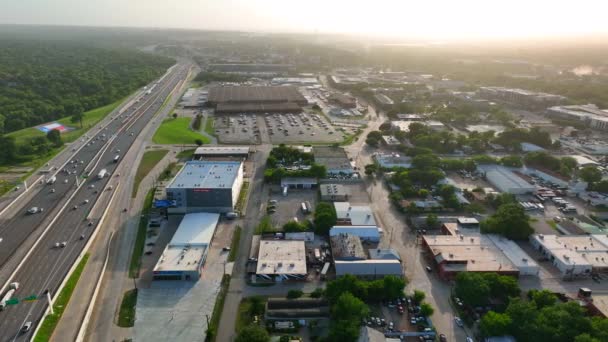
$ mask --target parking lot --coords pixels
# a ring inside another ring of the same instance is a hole
[[[317,189],[289,189],[287,196],[283,196],[281,191],[277,189],[278,190],[271,192],[270,201],[277,201],[275,202],[264,204],[265,206],[264,210],[268,210],[268,208],[274,208],[273,212],[269,213],[272,219],[273,226],[280,227],[284,225],[284,224],[297,218],[299,222],[303,222],[308,219],[312,219],[312,213],[317,202]],[[302,210],[301,203],[308,201],[312,207],[309,214],[305,214]]]
[[[334,128],[322,115],[306,113],[298,114],[274,114],[265,116],[263,120],[266,126],[266,131],[269,136],[271,142],[275,144],[288,143],[334,143],[343,141],[343,132]]]
[[[260,143],[260,132],[256,115],[250,114],[249,115],[241,114],[242,115],[226,116],[217,116],[215,123],[215,132],[218,137],[220,143],[233,144],[256,144]]]

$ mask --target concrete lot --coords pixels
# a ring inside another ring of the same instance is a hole
[[[310,218],[311,220],[313,217],[312,213],[304,214],[301,209],[301,202],[309,201],[313,208],[315,207],[318,200],[318,189],[290,189],[287,196],[282,196],[282,191],[276,190],[271,192],[269,200],[275,200],[277,201],[275,213],[270,214],[274,226],[278,228],[297,217],[299,222],[303,222]],[[269,204],[265,202],[263,210],[265,211]]]
[[[271,142],[275,144],[286,143],[332,143],[344,141],[341,131],[336,130],[322,115],[304,113],[298,114],[276,114],[265,116],[264,120]]]
[[[165,341],[169,340],[192,341],[203,341],[205,337],[204,333],[207,327],[206,316],[211,317],[227,259],[228,253],[221,250],[225,245],[229,247],[234,229],[234,223],[230,221],[220,221],[216,230],[201,277],[197,282],[178,281],[151,281],[152,276],[151,271],[165,246],[172,236],[182,218],[171,216],[168,222],[161,229],[155,246],[145,248],[153,251],[152,255],[144,256],[142,268],[143,274],[139,289],[136,313],[136,320],[134,329],[136,341]],[[230,274],[230,266],[225,270]]]

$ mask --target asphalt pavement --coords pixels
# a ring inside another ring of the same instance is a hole
[[[0,235],[3,239],[0,251],[0,265],[6,264],[13,254],[31,234],[41,234],[42,229],[47,230],[20,269],[9,279],[1,279],[0,283],[15,281],[21,283],[16,298],[22,298],[32,295],[41,296],[47,288],[54,297],[61,283],[74,263],[78,260],[98,222],[90,221],[88,217],[92,207],[100,197],[107,184],[115,188],[121,177],[114,173],[123,156],[133,143],[139,133],[163,104],[164,99],[180,80],[184,78],[188,68],[179,64],[168,74],[146,95],[138,102],[113,119],[106,127],[88,134],[89,141],[82,142],[81,148],[75,151],[71,162],[55,171],[57,181],[39,192],[24,208],[22,215],[17,215],[0,225]],[[22,302],[16,305],[7,307],[0,315],[0,341],[28,340],[42,317],[47,307],[45,299],[31,302]],[[34,322],[31,330],[26,333],[18,332],[26,321]],[[28,214],[24,211],[33,206],[45,209],[42,213]],[[96,176],[102,169],[106,169],[110,175],[100,179]],[[66,242],[65,248],[54,248],[55,242]],[[118,163],[114,162],[115,155],[119,156]],[[56,217],[55,222],[47,222]]]

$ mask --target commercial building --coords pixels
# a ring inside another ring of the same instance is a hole
[[[356,108],[357,104],[357,102],[356,98],[352,97],[352,96],[340,93],[333,93],[329,98],[328,100],[332,103],[337,105],[343,108]]]
[[[153,271],[153,280],[199,280],[209,248],[219,219],[219,214],[213,213],[196,213],[185,215],[179,225],[173,237],[164,250]]]
[[[581,155],[571,155],[568,157],[574,158],[577,162],[579,168],[582,168],[586,166],[597,166],[601,165],[597,162],[585,156]]]
[[[316,178],[304,177],[286,177],[281,179],[281,186],[282,188],[286,187],[290,189],[311,189],[317,186],[318,182]]]
[[[210,71],[242,75],[257,76],[266,77],[280,75],[285,75],[296,69],[292,64],[272,64],[250,63],[231,63],[229,64],[211,64],[208,66]]]
[[[521,144],[520,142],[521,151],[525,153],[532,152],[538,152],[545,151],[545,149],[537,145],[531,143],[523,142]]]
[[[380,240],[381,230],[377,225],[372,211],[368,206],[353,206],[348,202],[334,202],[334,206],[337,214],[337,222],[330,230],[330,236],[334,236],[343,234],[347,234],[356,236],[363,240],[374,242],[378,242]]]
[[[460,272],[493,272],[504,275],[538,275],[539,267],[517,244],[500,236],[471,234],[466,236],[462,235],[423,235],[423,245],[428,251],[437,267],[439,275],[444,279],[452,279]]]
[[[216,109],[216,113],[221,114],[239,113],[246,112],[250,113],[255,112],[263,113],[278,112],[300,112],[302,106],[307,104],[306,98],[298,91],[297,87],[289,86],[219,86],[210,88],[209,92],[208,101],[209,105]]]
[[[394,105],[394,101],[389,97],[387,95],[381,94],[375,94],[374,97],[378,103],[384,106],[390,106]]]
[[[411,168],[412,164],[412,158],[398,153],[377,153],[373,155],[373,158],[380,167],[389,169],[396,168]]]
[[[403,273],[400,260],[400,256],[395,252],[389,252],[389,250],[385,250],[370,252],[370,258],[368,259],[367,255],[359,238],[350,234],[341,234],[330,237],[333,258],[337,276],[342,276],[346,274],[351,274],[360,277],[371,278],[375,279],[389,275],[401,276]]]
[[[239,161],[188,161],[166,188],[167,200],[174,201],[175,207],[169,208],[169,213],[215,212],[221,213],[231,212],[236,205],[241,187],[243,183],[243,164]]]
[[[481,87],[479,90],[479,94],[482,98],[492,100],[500,101],[521,106],[530,109],[543,109],[552,106],[558,105],[565,102],[567,98],[560,95],[529,91],[521,89],[498,87]]]
[[[201,146],[196,149],[194,153],[194,159],[201,159],[229,157],[242,158],[244,159],[248,157],[250,152],[250,146]]]
[[[313,86],[318,85],[318,81],[316,77],[278,77],[271,80],[271,85],[283,85],[304,86]]]
[[[314,159],[316,163],[325,166],[328,174],[331,175],[353,175],[354,170],[348,157],[343,148],[330,146],[314,146],[313,151]]]
[[[425,117],[419,114],[408,114],[398,113],[400,114],[396,114],[396,116],[399,120],[408,121],[424,121],[425,119]]]
[[[348,189],[344,185],[340,184],[321,184],[320,187],[321,196],[321,200],[326,201],[347,201],[350,193]]]
[[[395,121],[391,121],[391,126],[393,129],[398,130],[404,132],[409,132],[409,126],[412,124],[417,122],[420,123],[419,121],[399,120],[393,120]]]
[[[401,143],[398,139],[391,135],[383,135],[382,138],[383,141],[386,146],[391,147],[396,147],[400,145]]]
[[[599,234],[595,235],[561,236],[553,235],[535,234],[530,237],[531,244],[546,257],[561,273],[564,278],[569,278],[589,276],[592,273],[603,273],[608,272],[608,236]]]
[[[306,276],[307,272],[305,242],[300,240],[261,240],[260,242],[256,273],[259,276],[273,278],[277,281],[292,279],[302,279]]]
[[[429,120],[423,123],[430,128],[436,131],[440,131],[446,129],[445,125],[441,122],[436,120]]]
[[[521,177],[517,175],[510,169],[502,166],[488,165],[483,165],[478,167],[479,170],[484,173],[488,182],[500,192],[513,194],[517,195],[529,193],[533,193],[536,188]]]
[[[599,109],[595,104],[588,104],[586,105],[556,106],[551,107],[546,110],[546,115],[550,118],[564,119],[566,120],[579,121],[591,128],[605,131],[608,130],[608,111]]]

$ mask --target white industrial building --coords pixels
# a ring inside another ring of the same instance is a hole
[[[412,164],[412,158],[398,153],[378,153],[373,155],[373,159],[377,162],[380,167],[389,169],[396,168],[411,168]]]
[[[194,281],[199,279],[203,268],[207,253],[212,241],[219,218],[219,214],[215,213],[195,213],[185,215],[179,225],[173,237],[164,250],[153,271],[153,280],[190,280]]]
[[[337,276],[342,276],[346,274],[350,274],[361,277],[370,278],[377,278],[389,275],[401,276],[403,273],[399,255],[395,250],[375,249],[369,251],[369,259],[366,253],[360,239],[356,236],[349,234],[340,234],[330,237],[333,258]]]
[[[539,251],[550,260],[553,265],[558,268],[564,278],[568,278],[588,276],[593,272],[598,273],[603,273],[608,272],[608,236],[604,235],[595,235],[561,236],[553,235],[535,234],[530,237],[531,244]]]
[[[401,276],[403,273],[400,261],[396,260],[370,259],[366,260],[346,261],[335,260],[336,276],[342,276],[346,274],[351,274],[359,277],[372,278],[380,278],[388,275]]]
[[[256,270],[256,274],[261,277],[278,281],[290,279],[304,279],[307,273],[305,242],[302,240],[261,240],[260,243]]]
[[[199,159],[221,157],[228,157],[247,158],[250,152],[250,146],[201,146],[196,149],[194,153],[194,159]]]
[[[361,239],[376,242],[380,240],[381,229],[377,225],[372,211],[369,206],[356,206],[352,205],[348,202],[334,202],[334,206],[336,211],[337,217],[336,225],[330,229],[330,236],[334,236],[342,234],[349,234],[357,236]]]
[[[175,207],[169,208],[169,213],[215,212],[224,213],[233,211],[236,204],[243,181],[243,163],[239,161],[188,161],[166,188],[167,200],[175,202]]]
[[[517,195],[535,192],[535,187],[522,178],[517,175],[508,168],[501,166],[494,166],[496,165],[489,166],[483,165],[478,168],[484,173],[488,182],[499,191],[505,193]]]

